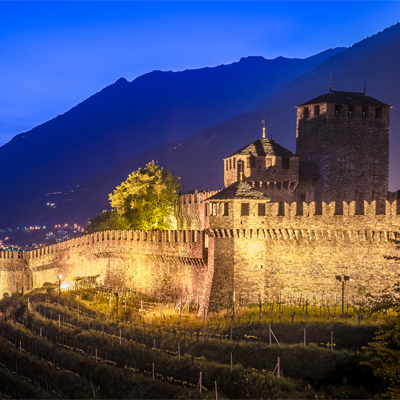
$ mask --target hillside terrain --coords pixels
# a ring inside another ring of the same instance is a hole
[[[90,188],[79,185],[84,178],[109,171],[121,160],[156,145],[189,137],[200,129],[211,126],[245,111],[250,111],[267,96],[294,78],[310,70],[330,56],[339,52],[344,48],[336,48],[305,59],[287,59],[282,57],[269,61],[261,57],[248,57],[229,65],[178,72],[168,72],[154,71],[129,82],[122,78],[63,114],[25,133],[18,135],[0,149],[0,169],[7,172],[0,175],[0,186],[7,195],[0,198],[0,228],[37,223],[44,224],[50,221],[60,223],[82,214],[87,218],[88,214],[80,210],[81,196],[87,201],[85,190]],[[47,193],[63,193],[53,198],[48,198]],[[56,206],[57,222],[53,218]],[[67,206],[73,204],[72,213]]]
[[[328,91],[331,72],[333,79],[332,86],[334,90],[349,90],[362,92],[366,80],[366,93],[392,106],[390,157],[390,190],[395,191],[400,188],[400,159],[396,156],[400,151],[400,75],[398,71],[400,60],[400,23],[389,28],[346,49],[334,49],[305,60],[289,60],[285,59],[265,60],[260,57],[249,57],[230,65],[176,73],[168,72],[154,72],[143,76],[130,83],[122,79],[93,96],[65,114],[24,134],[19,135],[0,149],[0,164],[4,173],[0,179],[0,185],[8,195],[0,198],[0,228],[31,224],[46,224],[74,222],[84,225],[87,219],[109,207],[108,194],[132,172],[152,160],[181,178],[183,192],[190,190],[214,190],[223,188],[222,158],[261,136],[261,119],[266,118],[267,136],[272,136],[281,145],[295,152],[296,106]]]
[[[284,303],[237,304],[234,318],[227,310],[218,314],[197,315],[198,304],[191,302],[180,309],[172,298],[153,298],[134,291],[108,287],[65,289],[60,297],[57,285],[48,284],[22,296],[17,294],[0,302],[0,306],[6,313],[6,318],[0,318],[0,394],[9,398],[171,398],[216,398],[216,389],[220,398],[240,399],[265,398],[332,398],[371,398],[382,390],[380,379],[373,374],[365,348],[385,322],[382,313],[361,313],[361,309],[350,307],[343,316],[339,316],[337,305],[316,306]],[[119,302],[114,294],[119,290]]]

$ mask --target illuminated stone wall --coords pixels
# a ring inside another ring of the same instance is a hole
[[[157,296],[182,297],[185,302],[188,296],[196,300],[198,295],[202,305],[208,306],[209,289],[204,286],[204,282],[212,282],[212,271],[208,267],[207,250],[204,246],[204,231],[104,231],[21,254],[24,258],[18,258],[18,252],[0,252],[1,286],[1,293],[20,291],[23,285],[26,290],[41,286],[46,282],[58,282],[57,275],[61,274],[64,278],[69,278],[100,275],[100,279],[104,284],[128,287]],[[24,281],[18,275],[24,275]]]
[[[316,203],[302,203],[302,215],[298,215],[298,203],[284,203],[284,216],[279,215],[278,204],[255,199],[229,201],[229,215],[223,216],[223,201],[218,201],[217,214],[204,218],[205,230],[155,231],[106,231],[81,237],[26,253],[8,252],[0,253],[0,293],[20,291],[23,285],[26,290],[41,286],[46,282],[57,282],[57,275],[62,274],[64,278],[100,275],[101,282],[116,286],[125,286],[158,296],[196,300],[198,295],[201,306],[212,310],[231,305],[234,293],[237,300],[258,301],[259,294],[265,300],[273,300],[280,293],[285,300],[289,296],[307,298],[311,301],[332,301],[342,290],[334,275],[349,275],[354,280],[347,284],[346,293],[359,301],[359,288],[377,292],[400,278],[400,250],[396,240],[400,232],[399,202],[389,197],[391,201],[386,201],[384,214],[376,214],[376,202],[363,202],[363,215],[355,215],[358,205],[354,202],[342,203],[342,215],[336,215],[336,202],[322,203],[322,215],[316,215]],[[251,202],[250,215],[240,216],[241,202]],[[259,216],[257,202],[265,202],[265,216]],[[187,203],[205,210],[208,201]]]
[[[332,305],[336,295],[339,302],[341,290],[340,283],[335,279],[335,275],[348,275],[354,280],[346,285],[346,294],[357,301],[362,298],[359,288],[376,293],[400,279],[400,245],[392,241],[395,237],[395,233],[369,230],[355,231],[336,229],[323,230],[313,229],[302,230],[296,229],[259,229],[243,229],[229,230],[219,229],[209,230],[216,244],[215,263],[215,272],[213,286],[216,290],[212,299],[212,304],[232,305],[233,291],[237,301],[257,302],[260,294],[263,301],[276,301],[279,294],[285,301],[291,296],[299,299],[300,297],[320,303],[328,300]]]

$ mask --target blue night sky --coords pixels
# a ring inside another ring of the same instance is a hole
[[[183,70],[231,63],[250,55],[261,55],[267,59],[279,56],[304,58],[332,47],[349,46],[398,22],[400,2],[368,1],[340,2],[316,1],[304,2],[300,1],[212,2],[95,2],[48,2],[12,2],[0,1],[0,146],[14,136],[63,113],[86,98],[122,77],[131,80],[142,74],[155,70]]]

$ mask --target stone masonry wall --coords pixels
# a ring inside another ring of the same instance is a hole
[[[298,107],[297,114],[296,152],[301,161],[313,161],[318,165],[320,174],[319,190],[342,190],[351,192],[355,190],[366,193],[380,192],[384,197],[388,189],[389,157],[390,109],[386,107],[381,108],[382,114],[378,119],[375,115],[375,107],[366,107],[356,106],[354,111],[350,114],[348,105],[341,105],[341,111],[336,116],[335,109],[335,104],[320,104],[320,115],[313,116],[313,107],[309,107],[310,113],[308,118],[304,117],[304,107]],[[362,108],[368,108],[367,116],[363,117]]]
[[[332,305],[336,299],[340,303],[341,284],[335,279],[335,275],[349,275],[353,281],[346,284],[346,296],[352,301],[360,301],[363,297],[363,291],[370,291],[376,293],[400,279],[400,245],[391,240],[396,234],[385,235],[379,232],[351,232],[340,230],[325,231],[321,230],[256,229],[210,230],[216,243],[220,243],[219,252],[215,254],[215,270],[213,287],[224,288],[219,294],[219,299],[214,296],[212,302],[231,306],[234,292],[237,300],[257,302],[260,295],[263,301],[276,301],[279,294],[284,300],[291,296],[298,299],[302,297],[320,303],[328,300]]]
[[[20,291],[23,283],[26,290],[41,286],[46,282],[56,283],[58,274],[66,278],[100,275],[100,279],[106,284],[131,287],[148,294],[182,297],[185,302],[189,296],[198,296],[202,307],[208,307],[209,289],[204,287],[204,282],[211,282],[213,271],[208,269],[207,251],[204,247],[204,232],[200,231],[105,231],[81,237],[26,253],[22,253],[20,259],[17,252],[0,252],[0,268],[1,272],[0,293]]]

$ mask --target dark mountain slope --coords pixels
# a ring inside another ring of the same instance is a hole
[[[272,60],[256,57],[245,58],[234,64],[175,73],[155,71],[140,77],[131,82],[121,79],[86,100],[62,115],[14,138],[0,149],[0,187],[6,195],[0,196],[0,228],[10,224],[31,224],[33,219],[45,221],[47,212],[43,198],[46,193],[71,189],[83,179],[97,173],[105,173],[121,160],[155,145],[188,137],[200,129],[254,108],[263,98],[294,78],[304,73],[343,49],[331,49],[303,60],[279,58]]]
[[[117,184],[130,171],[152,159],[158,160],[159,164],[181,177],[184,191],[192,189],[218,189],[223,187],[223,168],[222,159],[236,150],[260,137],[261,133],[261,119],[266,115],[267,127],[267,136],[271,135],[283,146],[295,152],[296,111],[295,106],[328,91],[330,71],[333,75],[333,89],[344,90],[362,91],[365,77],[367,82],[367,94],[393,106],[392,113],[390,178],[390,189],[394,191],[400,189],[400,114],[400,72],[398,68],[400,64],[400,23],[374,36],[356,44],[349,49],[332,57],[308,73],[295,79],[267,98],[255,111],[241,115],[213,127],[200,131],[190,138],[182,142],[180,146],[158,147],[131,158],[122,163],[109,179]]]

